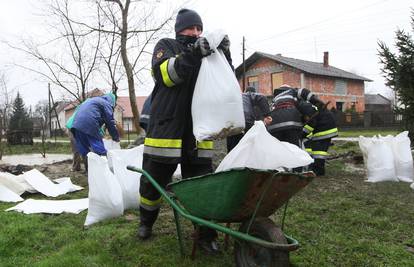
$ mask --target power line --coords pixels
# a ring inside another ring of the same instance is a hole
[[[324,23],[331,20],[337,19],[337,18],[346,14],[364,9],[373,6],[390,0],[382,0],[356,9],[350,10],[351,11],[341,13],[337,15],[320,21],[307,25],[302,26],[291,30],[273,35],[267,38],[255,41],[252,43],[257,43],[273,39],[276,37],[277,37],[290,33],[298,31],[317,25]]]

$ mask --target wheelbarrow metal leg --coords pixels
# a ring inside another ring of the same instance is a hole
[[[197,244],[199,237],[200,227],[199,225],[195,225],[195,229],[193,235],[193,245],[192,249],[191,258],[193,260],[195,260],[195,256],[197,248]]]
[[[180,220],[178,212],[174,209],[173,208],[174,216],[176,227],[178,238],[180,249],[181,256],[183,257],[185,256],[184,251],[184,247],[182,238],[182,234]]]
[[[225,233],[224,242],[224,250],[226,250],[227,252],[228,248],[229,238],[229,234],[227,233]],[[231,224],[230,223],[226,223],[226,228],[230,228]]]

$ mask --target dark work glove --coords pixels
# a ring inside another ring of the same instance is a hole
[[[217,48],[222,50],[225,53],[229,51],[230,47],[230,41],[228,35],[225,35],[223,39]]]
[[[200,58],[208,56],[212,53],[212,49],[211,49],[209,44],[206,38],[205,37],[201,37],[197,39],[192,48],[193,54],[198,57]]]
[[[318,109],[318,111],[322,111],[322,110],[326,109],[326,106],[324,102],[318,99],[317,103],[315,105]]]

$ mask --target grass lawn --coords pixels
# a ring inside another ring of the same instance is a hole
[[[339,129],[339,137],[358,137],[360,136],[371,137],[375,135],[379,135],[379,134],[383,136],[390,135],[394,135],[394,136],[403,131],[404,130],[395,130],[375,129],[348,129],[342,130],[344,129]]]
[[[327,177],[317,178],[290,201],[285,224],[285,232],[298,240],[301,245],[300,249],[289,254],[292,266],[414,266],[414,192],[407,183],[396,183],[386,182],[374,184],[364,182],[364,173],[342,160],[333,160],[328,163]],[[57,215],[25,215],[20,213],[2,211],[14,205],[0,202],[0,266],[234,266],[233,247],[217,256],[198,255],[195,261],[180,257],[174,222],[171,208],[164,203],[160,217],[154,228],[154,236],[150,241],[140,242],[135,236],[138,223],[138,212],[133,210],[126,211],[124,216],[99,223],[83,230],[83,225],[87,212],[85,211],[78,215],[67,214]],[[184,236],[187,254],[191,252],[191,224],[185,220],[181,220],[184,225]],[[87,179],[80,173],[73,173],[72,180],[76,183],[87,187]],[[87,189],[79,192],[60,197],[59,199],[71,199],[87,197]],[[41,194],[24,195],[24,198],[45,198]],[[280,221],[281,209],[271,218],[276,222]],[[224,236],[220,235],[221,246]]]

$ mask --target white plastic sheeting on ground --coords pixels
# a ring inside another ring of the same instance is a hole
[[[1,184],[0,185],[0,201],[7,202],[16,202],[23,201],[23,198],[22,198],[17,194],[13,191],[11,190],[7,187]]]
[[[52,197],[56,197],[64,194],[82,189],[81,187],[75,187],[66,177],[61,183],[57,184],[53,183],[49,178],[36,169],[33,169],[23,174],[25,179],[25,180],[39,192],[47,196]]]
[[[288,168],[293,168],[310,165],[313,161],[313,160],[306,151],[302,150],[297,146],[286,142],[282,142],[270,135],[262,121],[256,121],[254,125],[244,136],[236,147],[228,154],[226,156],[217,168],[216,172],[227,170],[232,168],[245,167],[260,169],[268,169],[275,170],[283,167]]]
[[[87,154],[88,160],[88,172],[89,194],[89,204],[88,213],[84,225],[87,226],[106,219],[111,218],[122,216],[124,209],[122,191],[121,187],[118,181],[110,170],[108,165],[108,161],[106,157],[103,157],[91,152]]]
[[[364,163],[367,170],[367,182],[396,181],[413,182],[414,174],[413,158],[411,153],[410,144],[407,130],[394,137],[390,135],[384,137],[380,136],[375,136],[371,138],[367,138],[362,136],[359,137],[359,145],[364,157]]]
[[[17,176],[7,172],[0,172],[0,185],[2,185],[6,187],[10,190],[14,192],[15,194],[19,195],[23,194],[26,190],[27,186],[15,177]]]
[[[193,132],[195,137],[198,141],[225,137],[231,133],[235,134],[241,132],[245,126],[242,98],[240,87],[235,75],[222,51],[217,48],[225,35],[223,31],[216,31],[205,35],[214,53],[208,56],[203,58],[195,86],[191,109],[193,121]]]
[[[139,190],[140,178],[141,174],[136,172],[129,171],[126,167],[129,165],[135,166],[141,168],[142,164],[144,144],[136,147],[129,149],[114,149],[108,152],[108,162],[112,162],[114,174],[117,179],[118,180],[122,190],[123,201],[124,205],[124,209],[138,208],[139,202]]]
[[[64,212],[67,213],[71,213],[78,214],[84,210],[88,208],[88,201],[87,197],[82,199],[68,200],[39,200],[29,199],[17,205],[6,210],[7,211],[15,211],[22,212],[26,214],[41,213],[46,213],[59,214]]]

